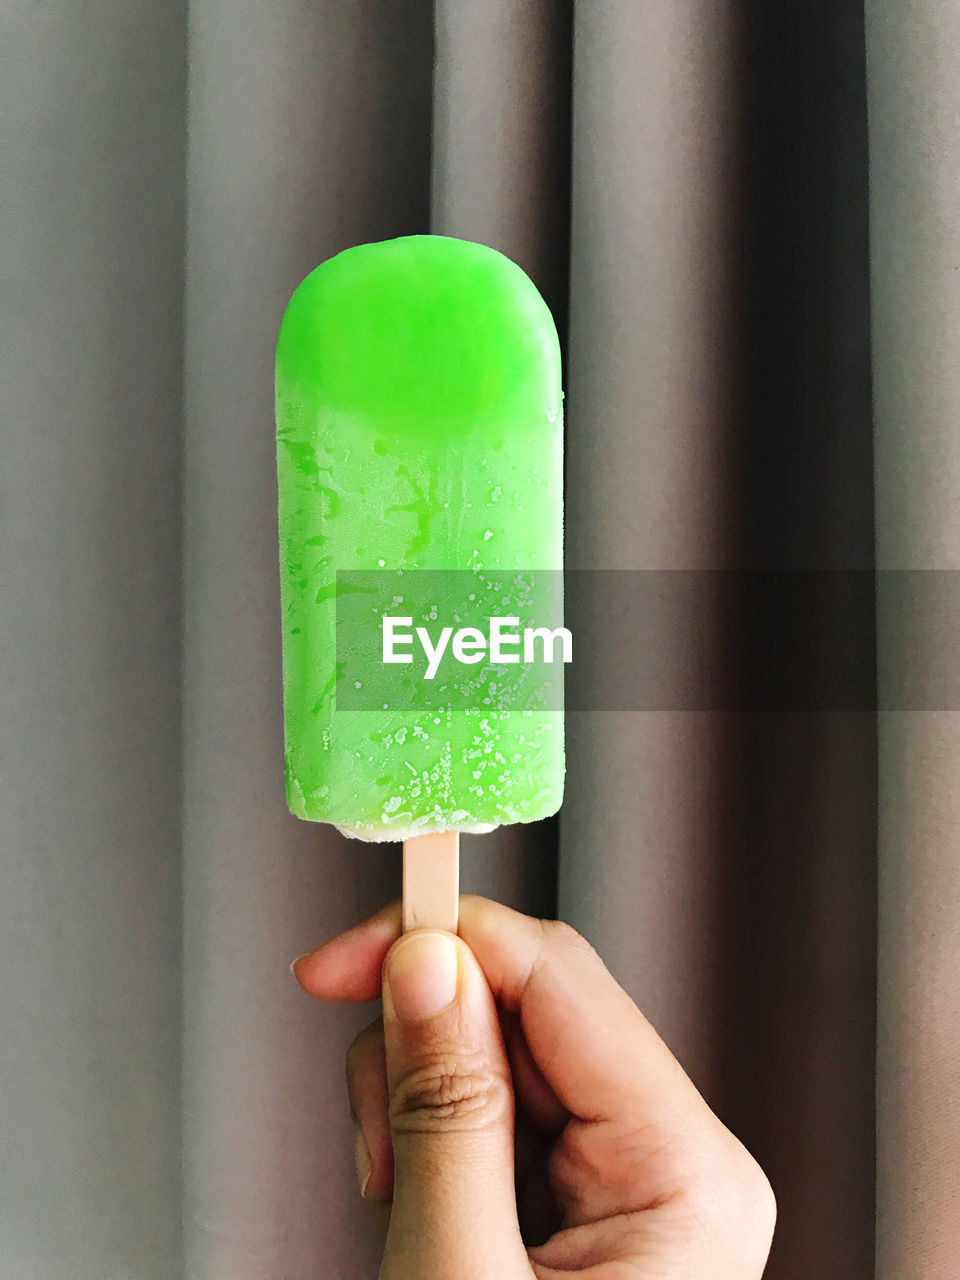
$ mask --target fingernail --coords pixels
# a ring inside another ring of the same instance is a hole
[[[294,977],[298,979],[297,968],[306,958],[313,953],[309,951],[297,957],[290,965],[290,970]]]
[[[362,1130],[357,1126],[355,1144],[355,1158],[357,1174],[361,1196],[365,1197],[372,1172],[372,1163],[370,1155]]]
[[[401,1021],[416,1022],[433,1016],[448,1006],[456,998],[458,982],[458,954],[453,938],[441,933],[412,932],[399,942],[389,956],[386,977],[395,1013]]]

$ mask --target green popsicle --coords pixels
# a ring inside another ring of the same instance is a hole
[[[454,697],[442,708],[390,699],[375,709],[348,704],[337,659],[337,605],[345,590],[336,573],[397,575],[396,613],[403,614],[404,576],[425,570],[477,575],[562,569],[562,424],[559,344],[551,314],[534,285],[516,263],[486,246],[440,236],[412,236],[350,248],[318,266],[295,291],[282,321],[277,348],[276,389],[287,805],[300,818],[333,823],[348,834],[374,840],[397,840],[444,830],[487,830],[501,823],[537,820],[558,810],[563,790],[563,709],[522,707],[501,696],[522,670],[516,665],[497,667],[500,695],[472,707]],[[411,667],[389,668],[410,689]]]

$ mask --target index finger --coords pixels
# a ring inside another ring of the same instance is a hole
[[[559,922],[538,920],[481,897],[462,897],[459,934],[475,954],[499,1004],[517,1013],[531,1054],[560,1102],[574,1115],[586,1120],[618,1120],[635,1126],[666,1125],[681,1117],[688,1124],[693,1113],[713,1121],[712,1113],[663,1041],[586,941],[570,927]],[[400,905],[396,902],[295,962],[294,973],[304,990],[323,999],[370,1000],[379,996],[383,959],[401,931]]]

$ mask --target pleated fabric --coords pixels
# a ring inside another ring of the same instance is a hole
[[[354,243],[427,230],[484,241],[528,270],[556,314],[566,359],[566,557],[572,569],[725,578],[733,571],[845,573],[850,585],[808,630],[786,631],[784,662],[826,667],[877,648],[880,709],[838,702],[748,710],[741,693],[771,619],[745,611],[734,590],[712,589],[695,621],[666,618],[654,651],[601,650],[593,667],[671,659],[690,675],[689,706],[570,712],[566,800],[559,820],[463,839],[463,886],[539,915],[559,914],[587,934],[716,1109],[768,1169],[781,1206],[771,1280],[955,1280],[960,1249],[955,1210],[960,1176],[957,715],[946,703],[908,712],[882,701],[891,679],[943,665],[949,597],[906,632],[882,571],[960,568],[956,173],[960,23],[943,0],[690,0],[312,0],[105,0],[84,6],[0,0],[2,430],[0,660],[0,964],[0,1273],[21,1280],[349,1280],[376,1275],[386,1217],[357,1196],[343,1066],[347,1044],[378,1010],[311,1004],[287,973],[292,958],[398,894],[400,847],[366,845],[289,817],[283,799],[273,380],[276,327],[293,288],[321,260]],[[567,613],[575,638],[591,600],[572,586]]]
[[[389,850],[343,839],[331,828],[299,823],[286,812],[283,794],[275,448],[273,437],[273,353],[279,320],[290,293],[316,263],[355,242],[426,230],[429,212],[431,22],[426,6],[240,3],[206,0],[191,6],[187,235],[185,508],[184,911],[184,1231],[186,1275],[207,1280],[291,1280],[376,1273],[379,1241],[357,1199],[343,1065],[345,1047],[373,1010],[315,1008],[294,986],[287,966],[296,955],[397,894],[400,871]]]
[[[956,126],[960,104],[960,13],[942,0],[869,1],[867,11],[870,128],[871,220],[880,701],[878,1108],[878,1280],[915,1275],[945,1280],[960,1270],[960,1074],[956,1068],[960,1053],[960,711],[948,677],[956,670],[960,553],[960,439],[957,410],[960,389],[960,224],[957,214],[960,150]],[[926,692],[913,706],[895,696],[903,681]],[[906,614],[900,606],[906,584],[920,602]]]
[[[272,354],[279,317],[292,289],[316,263],[352,243],[432,230],[482,239],[520,258],[560,297],[565,284],[565,203],[553,189],[565,174],[568,83],[539,27],[537,8],[467,30],[471,8],[438,16],[435,72],[433,14],[428,5],[245,7],[215,3],[192,6],[190,32],[185,509],[185,1033],[184,1088],[186,1269],[189,1276],[246,1278],[375,1275],[385,1217],[358,1200],[343,1075],[344,1050],[375,1009],[316,1009],[293,986],[287,966],[294,956],[398,894],[400,847],[365,845],[291,819],[283,803],[274,447],[272,436]],[[463,888],[502,898],[524,909],[552,915],[555,895],[555,823],[464,841]],[[482,41],[484,74],[499,78],[494,110],[482,111],[482,93],[461,70]],[[544,91],[514,70],[517,40],[541,69]],[[539,156],[533,180],[524,161]]]
[[[577,712],[568,717],[569,785],[561,817],[560,911],[589,936],[718,1111],[761,1160],[779,1197],[780,1223],[767,1275],[778,1280],[872,1276],[875,839],[875,728],[872,714],[825,705],[747,712],[738,698],[736,663],[762,650],[763,619],[742,614],[722,576],[732,570],[869,572],[873,556],[862,18],[854,5],[724,5],[691,0],[680,4],[604,4],[578,7],[574,46],[568,465],[568,557],[574,567],[714,575],[695,625],[679,616],[635,662],[663,663],[673,649],[693,678],[690,705],[677,710]],[[873,640],[869,593],[864,607],[845,606],[820,619],[813,651],[788,637],[783,661],[809,662]],[[705,686],[716,652],[729,655],[729,687]]]
[[[0,440],[0,973],[0,1274],[29,1280],[180,1275],[180,514],[184,100],[184,11],[180,4],[125,0],[89,7],[53,0],[0,5],[2,160],[0,164]]]

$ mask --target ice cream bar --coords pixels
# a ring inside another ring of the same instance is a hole
[[[282,321],[277,350],[276,389],[287,805],[300,818],[333,823],[347,834],[367,840],[405,840],[428,833],[489,830],[501,823],[537,820],[558,810],[563,790],[563,717],[559,705],[531,709],[501,697],[522,666],[498,668],[492,697],[462,706],[454,695],[444,707],[389,697],[375,706],[356,706],[358,679],[344,688],[344,662],[337,659],[337,609],[345,571],[394,583],[388,604],[400,617],[408,607],[405,584],[424,571],[477,576],[477,582],[562,568],[562,432],[560,360],[556,328],[544,300],[519,266],[487,246],[440,236],[412,236],[350,248],[318,266],[295,291]],[[397,680],[416,680],[411,668],[397,667]]]

